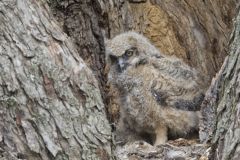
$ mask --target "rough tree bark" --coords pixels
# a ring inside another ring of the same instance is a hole
[[[98,84],[92,72],[80,57],[70,39],[62,32],[51,13],[45,1],[37,0],[2,0],[0,3],[0,106],[0,160],[21,159],[39,160],[62,159],[94,159],[111,159],[111,129],[106,117],[105,110]]]
[[[101,0],[97,1],[93,0],[49,0],[49,3],[52,9],[53,14],[58,21],[60,25],[59,25],[64,31],[73,41],[78,52],[81,57],[92,70],[99,83],[103,99],[105,100],[106,98],[105,84],[106,82],[104,70],[104,60],[105,62],[104,55],[104,33],[107,32],[108,21],[107,14],[105,9],[109,3],[107,0],[103,1]]]
[[[235,20],[235,26],[232,33],[229,45],[229,56],[226,60],[221,70],[218,74],[218,76],[214,79],[206,97],[202,112],[204,114],[200,137],[204,141],[211,141],[212,145],[211,158],[215,160],[226,160],[230,159],[237,160],[240,158],[240,34],[239,36],[240,28],[240,12],[238,12],[238,15]]]

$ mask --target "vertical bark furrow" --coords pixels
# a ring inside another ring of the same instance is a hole
[[[95,1],[90,0],[90,1],[85,0],[79,1],[72,1],[64,0],[62,1],[52,1],[50,2],[54,14],[64,30],[72,39],[78,51],[78,53],[83,59],[86,63],[93,71],[98,81],[104,101],[106,100],[105,90],[106,84],[104,69],[105,62],[104,61],[104,40],[103,42],[104,37],[103,33],[105,33],[108,29],[108,22],[107,11],[109,3],[108,1],[103,1],[99,0]]]

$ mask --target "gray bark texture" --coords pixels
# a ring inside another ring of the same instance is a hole
[[[229,46],[229,55],[226,59],[220,71],[216,77],[212,82],[211,87],[208,92],[202,107],[203,116],[201,129],[200,134],[200,138],[204,141],[210,141],[212,145],[211,159],[218,160],[227,160],[229,159],[236,160],[240,159],[240,34],[239,36],[240,28],[240,13],[239,11],[235,21],[234,28],[230,39]]]
[[[103,102],[97,81],[91,71],[80,57],[72,42],[68,37],[60,28],[52,15],[46,2],[39,0],[1,0],[0,3],[0,160],[6,160],[25,159],[34,160],[67,159],[71,160],[78,159],[92,160],[101,159],[99,160],[111,159],[111,129],[106,116]]]

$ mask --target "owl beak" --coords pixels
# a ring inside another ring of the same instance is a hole
[[[119,58],[118,63],[119,68],[121,72],[126,69],[127,65],[127,62],[126,64],[123,58]]]

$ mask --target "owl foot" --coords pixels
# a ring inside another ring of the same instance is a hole
[[[165,144],[168,139],[167,134],[167,127],[165,126],[161,126],[157,128],[155,132],[156,134],[156,139],[154,145],[155,146],[162,145],[160,144]]]

